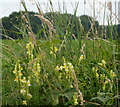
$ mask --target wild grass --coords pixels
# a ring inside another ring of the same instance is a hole
[[[112,21],[109,27],[109,32],[110,38],[104,39],[102,34],[99,34],[97,28],[94,28],[94,21],[91,21],[92,26],[88,32],[85,31],[79,18],[80,29],[76,30],[78,38],[76,38],[72,32],[74,32],[74,27],[76,24],[76,19],[73,17],[71,25],[67,21],[67,11],[66,13],[66,17],[60,17],[58,12],[59,20],[56,16],[55,23],[52,19],[48,19],[42,14],[42,10],[40,8],[39,3],[35,3],[38,9],[39,15],[35,15],[35,17],[39,17],[42,22],[44,33],[45,39],[36,39],[36,36],[33,32],[29,20],[27,8],[24,1],[20,1],[25,10],[25,14],[21,13],[21,29],[20,29],[23,39],[16,39],[18,40],[10,39],[2,40],[2,101],[2,105],[115,105],[119,105],[120,94],[119,89],[120,76],[119,67],[119,42],[118,38],[114,39],[112,37]],[[52,13],[53,6],[51,1],[49,0],[51,11]],[[78,2],[74,12],[75,17],[78,6]],[[112,15],[111,5],[108,7]],[[92,29],[92,37],[88,36]],[[65,21],[64,25],[65,26],[61,25],[61,21]],[[47,30],[45,26],[49,26]],[[66,32],[61,31],[65,29]],[[94,13],[96,11],[93,9]],[[103,33],[106,31],[101,31]],[[53,22],[55,26],[53,26]]]

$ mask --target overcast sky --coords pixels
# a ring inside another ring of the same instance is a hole
[[[84,14],[91,16],[94,16],[93,13],[93,1],[95,1],[95,15],[96,19],[98,20],[100,24],[103,24],[103,20],[104,14],[103,16],[104,11],[104,7],[106,6],[102,6],[105,4],[105,1],[107,2],[110,1],[112,2],[112,10],[114,14],[115,12],[115,1],[117,5],[116,10],[118,16],[118,1],[120,1],[120,0],[91,0],[86,0],[86,5],[84,5],[84,0],[51,0],[53,4],[53,7],[54,11],[62,10],[60,11],[63,12],[63,1],[65,1],[65,5],[68,13],[69,13],[73,14],[74,12],[75,7],[77,2],[79,1],[79,4],[77,12],[77,16],[80,16]],[[15,11],[19,11],[20,9],[20,0],[0,0],[0,18],[7,16],[10,16],[8,15]],[[50,8],[48,1],[49,0],[36,0],[36,1],[40,3],[41,9],[44,13],[47,11],[49,12],[49,6]],[[26,2],[27,8],[30,11],[38,12],[37,7],[36,7],[34,2],[31,2],[35,0],[25,0],[23,0]],[[105,24],[107,24],[107,19],[109,15],[109,12],[107,8],[106,11],[105,16],[106,16],[105,20]],[[113,14],[113,21],[115,24],[115,18]],[[59,1],[60,6],[60,10],[59,7],[58,2]],[[100,1],[101,3],[98,2]],[[99,16],[98,14],[99,12]],[[22,9],[23,11],[23,8]]]

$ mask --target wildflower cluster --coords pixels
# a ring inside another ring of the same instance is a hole
[[[26,48],[29,50],[27,52],[29,60],[29,64],[32,60],[33,62],[33,53],[34,45],[30,40],[29,43],[26,44]]]
[[[77,105],[78,104],[77,97],[77,93],[75,92],[73,96],[73,101],[74,105]]]
[[[16,77],[14,81],[17,82],[17,85],[20,86],[20,92],[23,96],[24,97],[23,104],[27,105],[27,101],[32,98],[32,96],[29,92],[30,82],[30,78],[27,80],[26,81],[26,77],[24,77],[22,72],[23,68],[21,66],[19,61],[15,64],[15,68],[13,72],[14,73]]]
[[[50,54],[52,54],[56,59],[56,54],[58,50],[56,46],[53,45],[49,48],[51,49]]]
[[[106,65],[106,64],[105,60],[102,60],[102,63],[98,63],[98,65],[105,67]]]
[[[23,75],[22,72],[23,69],[20,65],[20,61],[19,61],[15,64],[15,68],[13,72],[14,73],[16,77],[14,81],[16,81],[18,83],[19,80],[21,80],[21,76]]]
[[[61,66],[56,66],[56,68],[55,69],[56,71],[61,71],[59,72],[59,75],[58,77],[60,82],[62,82],[62,77],[65,77],[70,82],[71,86],[70,87],[72,88],[73,86],[72,86],[72,82],[71,79],[73,79],[72,70],[75,71],[73,66],[72,63],[68,62],[66,62],[64,57],[62,58],[64,63],[65,63],[62,65]],[[62,72],[61,72],[62,71]]]
[[[114,80],[114,78],[116,76],[115,73],[113,72],[113,70],[110,70],[109,72],[106,73],[109,74],[109,77],[105,73],[101,73],[98,67],[95,68],[95,67],[92,68],[92,71],[94,71],[95,74],[98,81],[99,81],[99,84],[101,84],[103,91],[106,89],[106,85],[109,84],[111,91],[112,91],[112,87],[113,87],[113,80]],[[106,63],[105,60],[102,60],[102,63],[98,63],[100,66],[106,67]],[[110,77],[110,78],[109,78]]]
[[[36,82],[39,83],[41,82],[39,82],[40,76],[39,76],[41,69],[39,62],[40,61],[34,63],[32,71],[33,71],[34,77]]]
[[[23,79],[21,79],[21,88],[20,93],[23,95],[24,99],[23,104],[27,105],[27,101],[31,99],[32,97],[32,96],[29,92],[29,87],[31,86],[30,81],[30,76],[28,80],[26,80],[26,77],[23,77]]]

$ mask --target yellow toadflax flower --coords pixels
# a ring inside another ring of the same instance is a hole
[[[69,68],[70,70],[73,69],[73,65],[72,64],[68,62]]]
[[[102,66],[102,63],[98,63],[98,65]]]
[[[22,83],[26,83],[26,77],[22,77],[24,78],[22,79],[21,80]]]
[[[30,84],[30,80],[28,80],[27,83],[28,86],[32,85]]]
[[[39,63],[37,63],[37,68],[41,68]]]
[[[65,71],[69,71],[67,66],[65,69]]]
[[[64,69],[63,68],[63,66],[60,66],[60,70]]]
[[[22,102],[23,105],[27,105],[27,102],[25,101]]]
[[[96,71],[96,77],[99,78],[99,75]]]
[[[79,59],[80,62],[84,57],[82,54]]]
[[[50,54],[53,54],[53,51],[50,51]]]
[[[55,47],[54,49],[55,53],[59,50]]]
[[[17,72],[17,70],[14,70],[13,73],[16,74]]]
[[[59,70],[60,69],[59,66],[56,66],[55,70]]]
[[[29,99],[33,98],[32,97],[32,96],[29,92],[27,95],[28,100]]]
[[[26,46],[26,48],[29,48],[29,43],[27,43]]]
[[[23,70],[22,66],[20,70],[22,71]]]
[[[66,64],[65,62],[63,68],[66,68]]]
[[[77,99],[74,99],[74,105],[77,105],[78,103]]]
[[[102,63],[105,68],[105,66],[106,62],[104,61],[106,60],[102,60]]]
[[[18,82],[18,77],[17,75],[14,81]]]
[[[20,76],[24,75],[22,74],[20,70],[19,75]]]
[[[24,88],[20,90],[20,93],[24,95],[26,94],[26,90]]]

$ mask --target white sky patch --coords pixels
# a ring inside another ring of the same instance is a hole
[[[68,13],[73,14],[74,14],[74,10],[78,2],[79,2],[77,13],[76,15],[78,16],[85,15],[83,14],[93,17],[95,16],[95,19],[99,21],[99,24],[103,24],[104,21],[104,24],[107,24],[107,20],[110,14],[109,10],[107,9],[105,9],[105,1],[107,2],[110,1],[112,2],[112,9],[113,13],[114,13],[112,18],[114,23],[118,21],[115,21],[116,17],[115,19],[115,13],[117,16],[118,12],[118,1],[120,1],[120,0],[56,0],[51,0],[53,5],[53,9],[56,13],[56,11],[61,11],[61,13],[64,13],[65,11],[65,9],[63,9],[63,1],[64,1],[64,4],[66,9]],[[17,11],[17,13],[20,9],[20,0],[0,0],[0,18],[4,17],[5,16],[9,16],[9,14],[13,13],[11,12]],[[50,9],[50,5],[49,0],[24,0],[26,4],[28,11],[31,11],[38,12],[37,8],[34,1],[38,2],[40,3],[40,7],[43,12],[43,13],[48,12],[49,12],[51,8]],[[94,16],[94,11],[92,10],[94,10],[93,1],[95,1],[95,14]],[[103,20],[104,18],[104,9],[105,11],[105,20]],[[86,3],[84,6],[84,1],[86,1]],[[115,6],[115,1],[116,3],[116,9]],[[22,6],[22,10],[24,10],[23,8]],[[102,3],[99,3],[100,2]],[[107,4],[106,5],[107,7]]]

